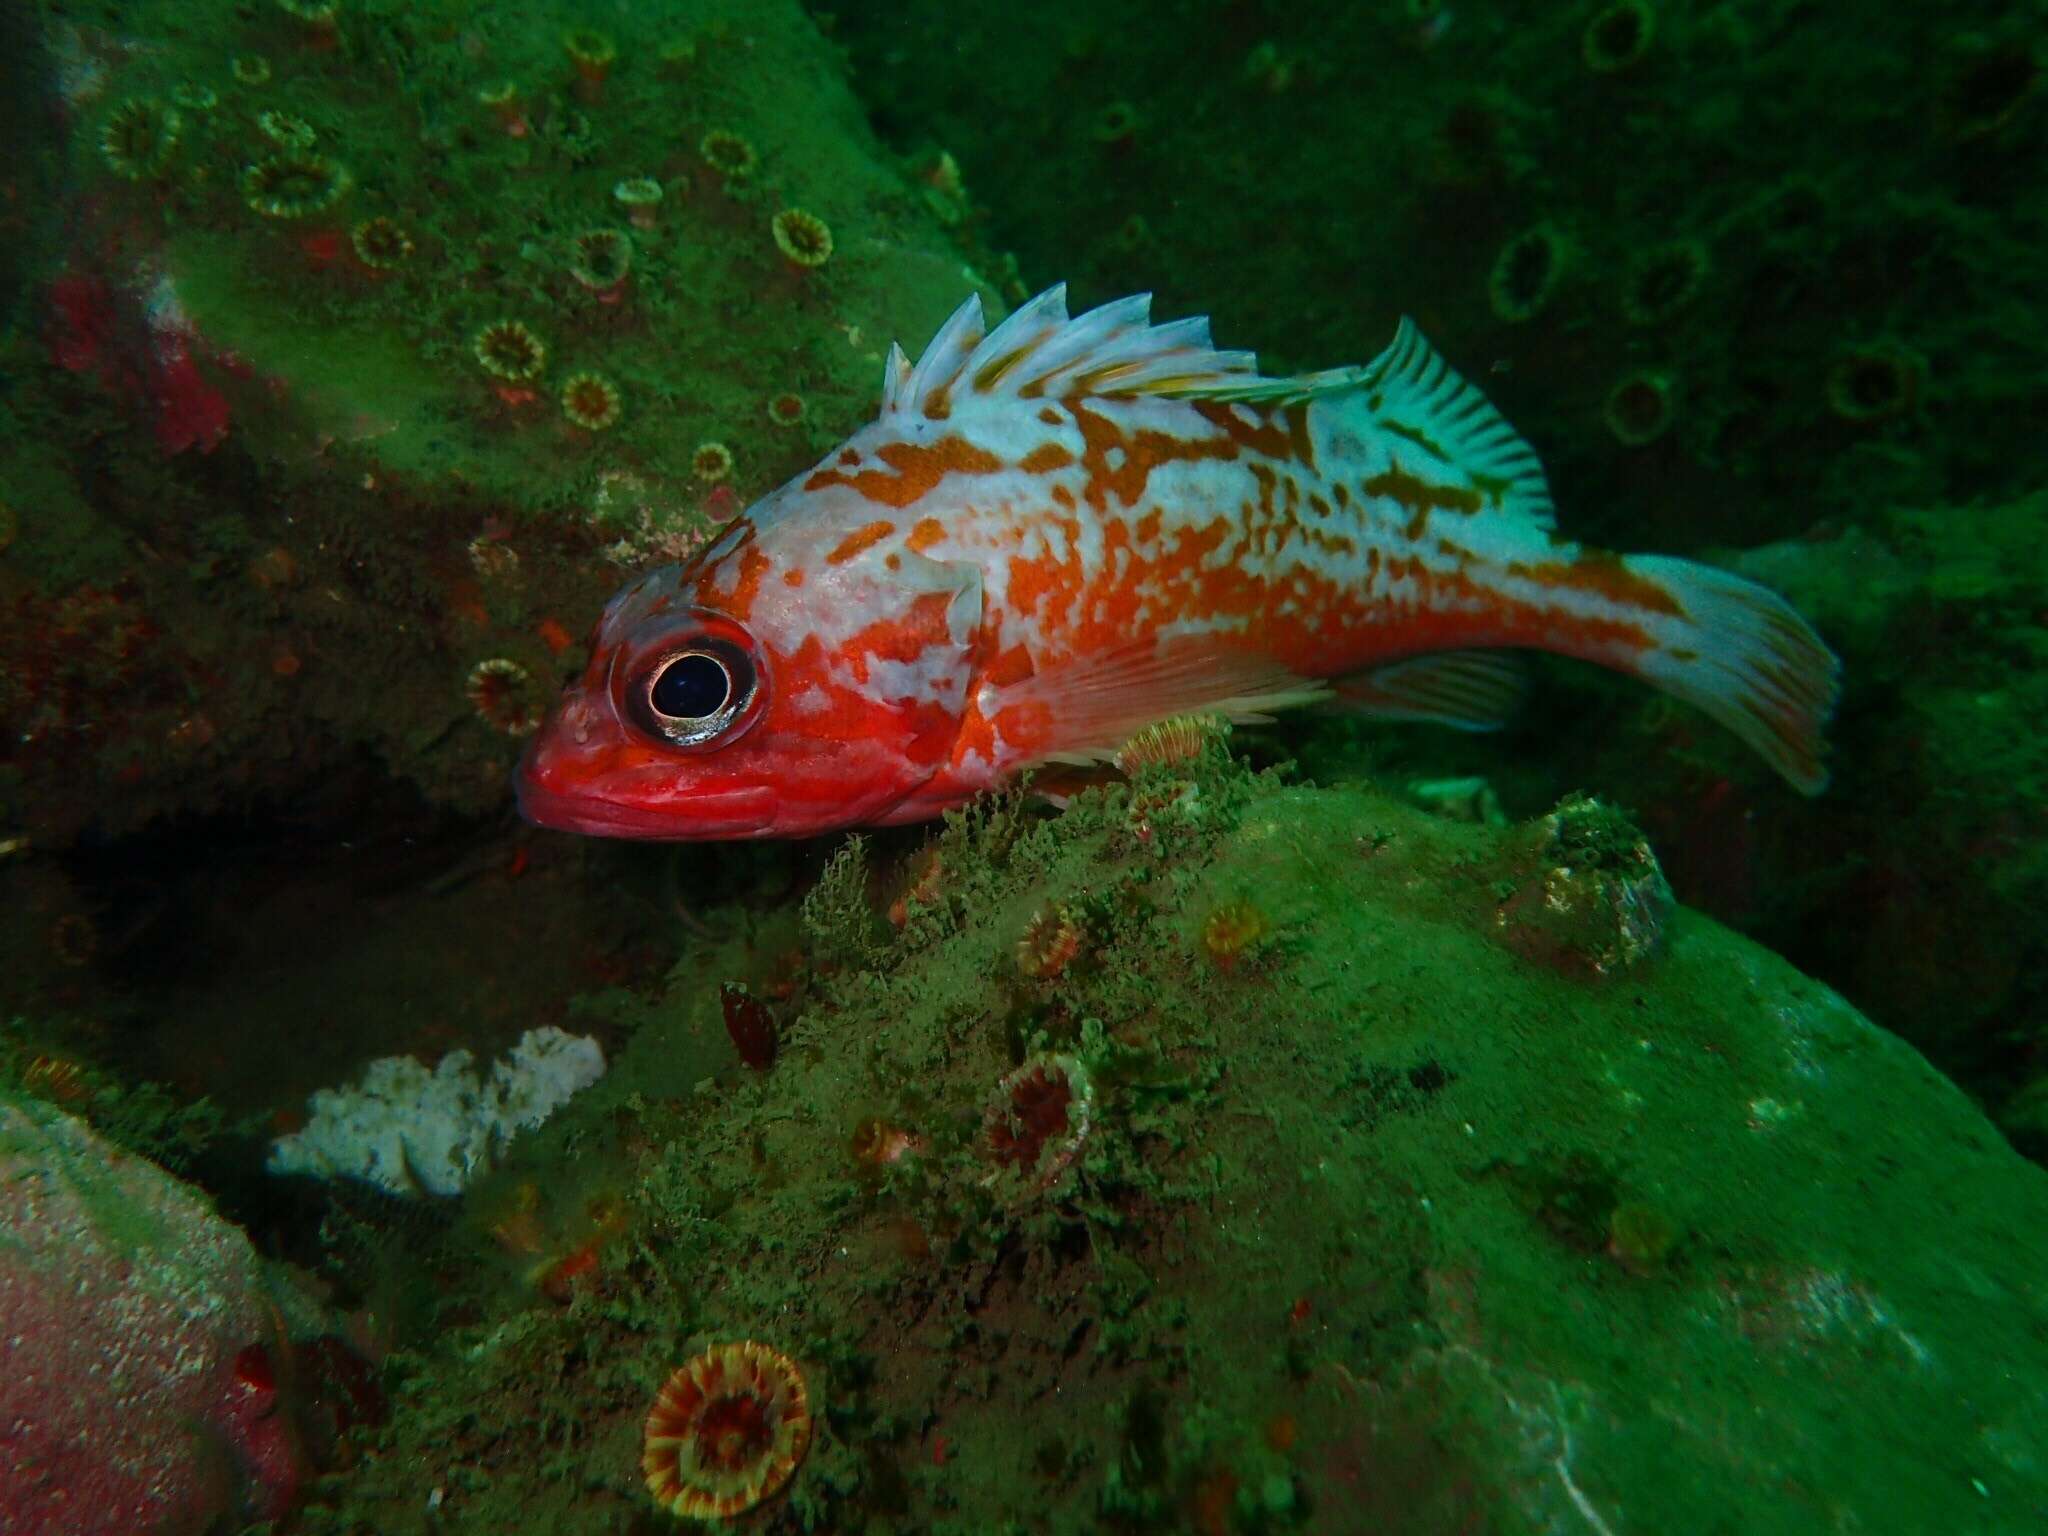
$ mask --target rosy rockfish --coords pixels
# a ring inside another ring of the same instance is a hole
[[[1519,695],[1516,649],[1549,650],[1623,671],[1699,708],[1737,734],[1800,792],[1825,786],[1823,730],[1837,692],[1837,660],[1787,602],[1747,580],[1685,559],[1584,549],[1556,532],[1544,473],[1531,447],[1404,322],[1372,363],[1291,378],[1261,377],[1250,353],[1215,350],[1203,318],[1151,325],[1147,295],[1070,316],[1056,287],[988,330],[978,298],[960,305],[914,364],[892,348],[878,416],[809,470],[748,508],[688,563],[650,571],[613,598],[596,629],[589,663],[535,738],[519,774],[520,804],[535,823],[597,835],[676,839],[788,836],[930,818],[1038,764],[1100,762],[1147,725],[1194,712],[1243,719],[1314,700],[1380,715],[1482,729],[1500,723]]]

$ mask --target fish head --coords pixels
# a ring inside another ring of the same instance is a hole
[[[744,516],[690,564],[652,570],[615,596],[598,622],[586,671],[565,692],[528,749],[517,778],[521,812],[538,825],[592,835],[667,840],[797,837],[888,821],[948,760],[959,732],[977,651],[982,607],[979,571],[873,541],[850,553],[845,527],[812,518],[771,538]]]

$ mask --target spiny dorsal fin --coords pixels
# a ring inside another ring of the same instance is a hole
[[[959,391],[1024,398],[1146,395],[1201,396],[1211,389],[1257,379],[1255,355],[1214,349],[1205,319],[1196,317],[1158,326],[1149,323],[1150,294],[1133,295],[1069,318],[1062,284],[1027,302],[993,330],[987,332],[979,297],[971,297],[954,312],[910,370],[900,366],[894,351],[884,373],[883,413],[909,409],[937,418],[950,414]]]
[[[972,293],[941,326],[914,367],[906,373],[900,368],[901,348],[893,345],[889,362],[885,367],[883,415],[907,409],[930,415],[946,414],[941,398],[957,378],[965,361],[987,332],[980,296]]]
[[[950,415],[962,390],[986,397],[1057,398],[1150,396],[1284,405],[1355,393],[1381,427],[1454,472],[1501,510],[1546,530],[1555,524],[1546,481],[1535,453],[1481,394],[1450,368],[1404,317],[1390,346],[1373,363],[1286,378],[1262,377],[1251,352],[1216,350],[1201,316],[1155,326],[1149,320],[1150,294],[1133,295],[1069,318],[1063,283],[1040,293],[989,332],[978,295],[969,297],[942,326],[913,368],[895,347],[885,368],[883,414],[909,410],[936,418]]]

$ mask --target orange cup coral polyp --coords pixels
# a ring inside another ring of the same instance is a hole
[[[766,1345],[752,1340],[715,1347],[689,1360],[670,1377],[657,1395],[646,1422],[642,1469],[654,1500],[681,1518],[728,1519],[753,1507],[784,1489],[809,1449],[813,1425],[805,1381],[795,1361]]]

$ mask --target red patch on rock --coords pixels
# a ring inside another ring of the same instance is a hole
[[[751,1068],[762,1070],[771,1065],[777,1052],[778,1032],[774,1019],[767,1006],[738,985],[727,983],[721,986],[721,1001],[726,1027],[743,1062]]]
[[[201,454],[210,453],[226,436],[231,414],[227,400],[200,372],[183,337],[173,334],[160,335],[152,362],[151,397],[157,409],[156,438],[164,454],[173,456],[195,446]]]

